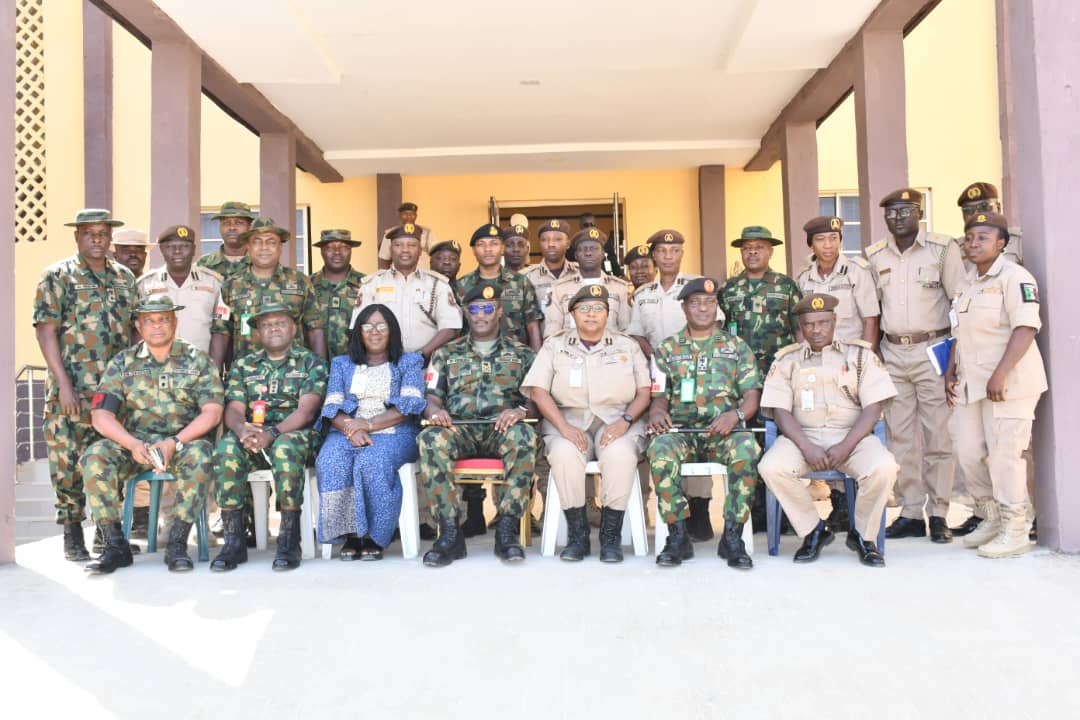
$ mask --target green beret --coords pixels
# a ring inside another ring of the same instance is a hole
[[[321,247],[331,242],[342,242],[352,247],[358,247],[362,244],[361,241],[353,240],[350,231],[346,229],[326,229],[321,231],[319,241],[313,244],[314,247]]]
[[[833,232],[842,233],[842,228],[844,224],[843,220],[836,216],[819,216],[812,219],[805,224],[803,228],[807,235],[807,246],[811,245],[812,236],[816,234]]]
[[[598,243],[602,246],[608,242],[608,236],[596,227],[588,227],[581,230],[572,237],[570,244],[571,249],[576,248],[579,243],[585,241],[593,241]]]
[[[961,207],[970,202],[979,202],[987,200],[996,200],[1000,197],[996,186],[990,183],[984,182],[976,182],[967,186],[960,194],[957,201],[957,205]]]
[[[964,228],[965,232],[973,227],[982,226],[994,227],[1000,229],[1007,243],[1010,237],[1007,218],[1003,215],[995,213],[978,213],[967,219]]]
[[[609,294],[606,287],[602,284],[597,283],[583,286],[573,295],[568,304],[568,310],[573,311],[576,305],[582,302],[593,300],[603,301],[606,307],[608,304]]]
[[[398,206],[398,213],[407,211],[416,212],[418,211],[418,207],[415,203],[409,202],[405,202]]]
[[[747,226],[742,229],[740,236],[731,243],[731,247],[740,248],[746,241],[753,240],[764,240],[773,246],[778,246],[784,243],[781,239],[773,237],[771,231],[767,228],[763,226]]]
[[[503,230],[503,236],[505,240],[509,240],[510,238],[517,237],[528,239],[528,229],[523,225],[519,224],[515,224]]]
[[[677,300],[683,301],[693,295],[702,293],[716,296],[718,291],[719,285],[715,279],[708,277],[700,277],[687,281],[677,296]]]
[[[902,204],[907,203],[922,206],[923,200],[923,194],[917,190],[910,188],[901,188],[885,196],[879,203],[880,207],[886,207],[892,204]]]
[[[401,237],[411,237],[420,241],[422,232],[421,227],[411,223],[407,223],[403,225],[396,226],[389,231],[386,237],[391,240]]]
[[[478,240],[486,238],[494,238],[503,239],[502,232],[498,225],[488,223],[479,227],[472,235],[470,241],[470,247],[474,246]]]
[[[65,226],[70,226],[74,227],[85,224],[103,223],[114,227],[123,225],[123,221],[113,219],[110,211],[105,209],[82,209],[76,213],[75,219],[71,222],[65,223]]]
[[[501,290],[498,284],[486,280],[478,283],[471,288],[462,298],[462,304],[467,305],[472,302],[479,300],[497,300],[501,298]]]
[[[174,225],[164,230],[158,235],[158,244],[171,241],[182,241],[195,242],[195,233],[191,228],[185,225]]]
[[[537,237],[539,237],[545,232],[553,231],[556,232],[560,232],[569,237],[570,226],[566,221],[557,219],[551,219],[538,227],[537,232]]]
[[[439,242],[429,249],[428,253],[430,257],[439,252],[445,250],[449,250],[460,256],[461,254],[461,246],[456,240],[448,239]]]
[[[625,254],[623,261],[623,265],[628,265],[636,260],[643,259],[651,259],[650,255],[651,247],[647,244],[642,244],[634,247]]]
[[[239,235],[239,240],[246,240],[253,235],[261,233],[273,233],[278,235],[282,243],[287,242],[290,237],[290,232],[284,228],[276,225],[274,220],[270,218],[259,217],[255,219],[250,228]]]
[[[838,299],[832,295],[821,293],[815,293],[804,297],[794,306],[793,311],[794,315],[799,315],[817,312],[832,312],[838,304]]]
[[[253,319],[256,320],[261,317],[272,314],[284,314],[292,318],[291,312],[289,307],[283,303],[279,302],[267,302],[257,308],[252,314]]]
[[[161,295],[144,298],[134,309],[135,314],[145,313],[170,312],[182,310],[186,306],[175,305],[172,299],[167,296]]]
[[[257,217],[248,204],[236,201],[229,201],[222,204],[219,209],[218,213],[211,217],[212,220],[218,220],[229,217],[239,217],[253,220]]]
[[[647,242],[650,247],[650,253],[658,244],[674,244],[683,245],[685,242],[684,236],[678,231],[670,229],[663,229],[654,233],[649,237]]]

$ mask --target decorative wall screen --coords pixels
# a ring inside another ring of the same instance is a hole
[[[46,188],[44,62],[43,0],[17,0],[16,7],[16,155],[15,242],[43,241],[46,237]]]

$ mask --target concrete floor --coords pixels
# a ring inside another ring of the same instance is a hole
[[[504,568],[493,556],[491,535],[469,541],[470,557],[440,571],[401,558],[395,545],[382,563],[309,560],[293,573],[271,573],[272,549],[230,574],[211,574],[203,564],[186,576],[167,574],[159,555],[137,557],[135,566],[108,577],[87,577],[79,565],[62,561],[60,537],[19,546],[17,565],[0,568],[0,694],[8,717],[113,717],[618,718],[1011,718],[1076,717],[1080,710],[1077,662],[1080,657],[1080,559],[1038,549],[1018,560],[984,561],[957,542],[945,547],[914,539],[888,543],[886,570],[863,568],[838,537],[816,565],[796,566],[789,560],[799,541],[785,536],[779,558],[765,556],[763,535],[757,535],[756,569],[746,574],[729,570],[715,555],[715,543],[699,543],[697,559],[678,569],[659,569],[650,555],[613,566],[539,558],[537,539],[524,565]]]

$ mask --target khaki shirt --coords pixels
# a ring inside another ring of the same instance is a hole
[[[796,283],[805,296],[815,293],[824,293],[837,297],[835,339],[862,339],[862,321],[867,318],[880,316],[880,310],[874,278],[868,262],[860,256],[850,257],[840,253],[831,273],[827,276],[822,276],[816,259],[796,277]]]
[[[578,271],[568,276],[565,276],[552,285],[547,306],[544,309],[544,336],[548,337],[558,332],[574,328],[574,319],[568,308],[570,299],[585,285],[602,283],[607,289],[609,294],[607,328],[624,333],[629,324],[631,308],[630,283],[622,279],[603,272],[599,278],[584,279]]]
[[[871,404],[884,401],[897,395],[895,386],[881,361],[866,341],[858,340],[849,342],[836,340],[816,354],[806,342],[789,345],[778,352],[765,380],[761,403],[761,408],[778,408],[790,411],[802,428],[850,429],[863,408]]]
[[[538,353],[522,384],[522,390],[528,394],[530,387],[541,387],[550,393],[567,421],[579,429],[587,429],[597,417],[606,425],[621,418],[639,389],[650,387],[649,365],[637,342],[628,336],[606,330],[602,339],[589,350],[582,344],[575,329],[549,337]],[[543,434],[557,433],[555,427],[545,420]]]
[[[1023,241],[1022,231],[1018,228],[1009,227],[1010,238],[1001,255],[1007,259],[1019,265],[1023,265],[1023,253],[1022,249]],[[965,236],[961,235],[954,239],[960,250],[964,263],[965,273],[970,273],[975,267],[973,263],[967,259],[966,253],[964,248]]]
[[[654,349],[662,342],[683,328],[686,322],[681,303],[677,298],[686,282],[699,276],[684,274],[680,272],[669,289],[664,290],[658,277],[654,282],[644,285],[634,292],[630,321],[626,334],[646,338],[650,346]]]
[[[429,270],[429,249],[438,243],[434,233],[427,227],[418,225],[421,231],[420,245],[421,251],[418,267],[424,270]],[[384,261],[391,261],[391,241],[387,236],[393,231],[397,229],[401,225],[396,225],[386,229],[383,232],[378,251],[378,259]]]
[[[951,300],[966,284],[961,253],[952,238],[942,234],[920,231],[911,247],[901,255],[892,236],[865,248],[866,257],[875,275],[881,307],[882,329],[887,334],[906,335],[942,330],[950,327],[948,314]]]
[[[556,282],[580,271],[575,262],[567,260],[560,274],[556,276],[547,266],[544,262],[528,266],[519,271],[521,275],[525,276],[533,286],[539,303],[542,310],[547,307],[552,287]]]
[[[986,384],[999,363],[1014,329],[1020,327],[1041,328],[1037,284],[1031,272],[1000,255],[985,275],[979,277],[975,269],[968,274],[969,285],[957,298],[953,306],[958,324],[952,329],[957,340],[956,350],[958,393],[961,403],[972,403],[986,398]],[[996,417],[1033,417],[1034,403],[1022,403],[1022,407],[1008,407],[1011,399],[1036,398],[1048,388],[1041,354],[1034,341],[1006,378],[1006,402],[993,403]],[[1012,414],[1019,409],[1020,415]]]
[[[177,312],[177,337],[187,341],[203,352],[208,352],[211,338],[211,324],[216,302],[223,283],[222,275],[207,267],[192,267],[183,284],[178,287],[163,265],[144,274],[137,280],[137,289],[140,300],[152,296],[166,295],[184,308]]]
[[[392,267],[368,276],[362,280],[357,300],[357,306],[350,321],[351,328],[361,308],[371,302],[386,305],[393,312],[401,328],[403,345],[406,352],[416,352],[433,339],[439,331],[447,329],[461,330],[462,326],[462,315],[451,288],[445,278],[437,273],[418,269],[407,276]]]

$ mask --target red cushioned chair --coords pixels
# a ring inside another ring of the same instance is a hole
[[[454,466],[454,478],[457,485],[469,484],[482,485],[487,482],[496,485],[506,485],[504,464],[501,460],[494,458],[471,458],[457,461]],[[531,489],[521,520],[520,539],[523,546],[531,546]]]

